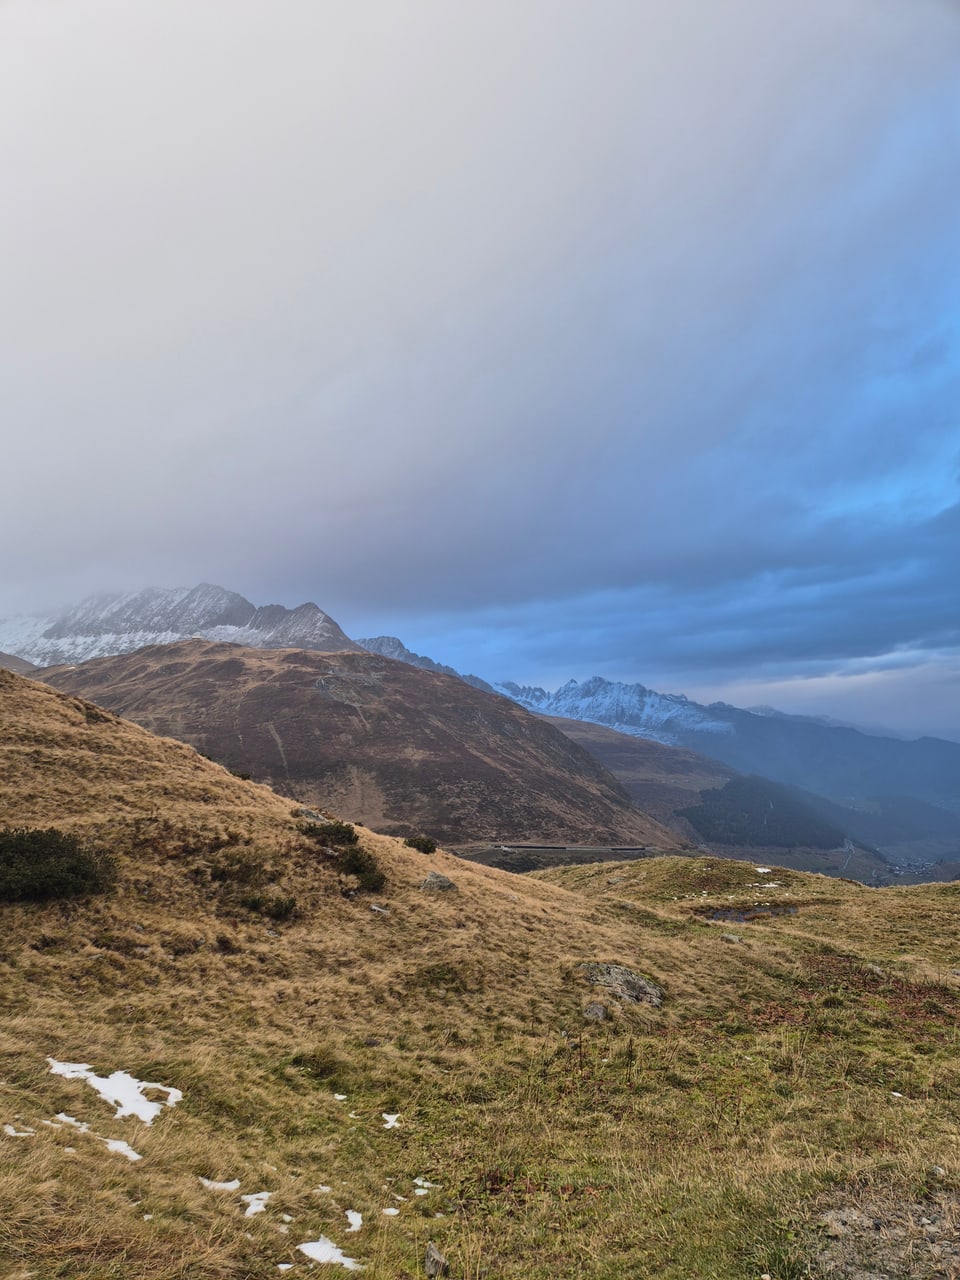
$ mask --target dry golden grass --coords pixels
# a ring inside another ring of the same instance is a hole
[[[0,1278],[227,1280],[276,1275],[279,1262],[308,1270],[295,1245],[325,1234],[377,1278],[420,1275],[427,1239],[436,1240],[459,1277],[715,1277],[817,1275],[817,1209],[869,1192],[879,1204],[951,1194],[960,1165],[956,1125],[958,1001],[952,885],[878,891],[789,872],[761,879],[751,865],[708,859],[660,859],[515,877],[363,831],[362,842],[388,875],[383,894],[345,897],[355,882],[300,832],[291,804],[171,744],[30,682],[0,676],[0,809],[7,824],[56,825],[107,841],[120,853],[120,884],[111,896],[59,904],[0,907],[0,1122],[34,1134],[0,1137]],[[49,1074],[47,1056],[179,1087],[185,1098],[150,1126],[116,1118],[86,1083]],[[665,987],[663,1008],[620,1006],[584,981],[576,966],[591,959],[624,963]],[[708,922],[707,907],[755,901],[758,885],[800,907],[797,913],[735,926]],[[144,1159],[132,1164],[85,1133],[44,1124],[62,1111],[89,1122],[96,1135],[125,1138]],[[241,905],[251,884],[264,894],[296,896],[297,914],[281,923]],[[459,892],[426,894],[419,886],[430,869],[452,877]],[[272,1191],[266,1212],[247,1220],[238,1194]],[[600,998],[610,1009],[606,1022],[585,1025],[583,1007]],[[238,1193],[207,1191],[198,1179],[242,1180]],[[346,1210],[363,1213],[362,1230],[348,1234]],[[400,1113],[398,1126],[386,1130],[381,1113]],[[415,1177],[439,1184],[416,1196]]]

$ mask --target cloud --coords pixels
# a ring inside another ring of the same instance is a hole
[[[377,623],[484,660],[500,652],[529,671],[656,670],[702,680],[949,645],[951,549],[956,546],[960,177],[953,162],[960,129],[960,19],[953,5],[859,0],[803,4],[534,0],[454,7],[436,0],[315,5],[303,0],[177,0],[135,8],[115,0],[15,0],[0,11],[0,161],[11,180],[1,213],[0,330],[8,433],[0,533],[11,554],[1,612],[108,587],[218,580],[257,599],[316,599],[355,632]]]

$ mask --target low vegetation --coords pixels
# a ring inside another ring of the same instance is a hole
[[[368,892],[380,892],[386,884],[386,876],[373,853],[363,847],[351,847],[342,854],[338,863],[339,870],[345,874],[356,877],[359,888]]]
[[[21,827],[0,831],[0,902],[34,901],[39,902],[76,897],[105,892],[113,886],[116,878],[116,859],[107,851],[86,845],[77,838],[55,828],[29,829]]]
[[[424,835],[411,836],[404,841],[405,846],[415,849],[426,854],[432,854],[437,851],[438,846],[437,842],[433,839]]]
[[[320,844],[335,847],[345,847],[356,845],[359,839],[357,831],[352,824],[338,820],[332,820],[323,822],[310,822],[302,824],[299,828],[300,832],[308,839]]]

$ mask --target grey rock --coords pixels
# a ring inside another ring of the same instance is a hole
[[[427,1277],[440,1277],[449,1275],[450,1267],[446,1259],[433,1243],[429,1242],[426,1250],[424,1268]]]
[[[731,944],[739,944],[743,942],[743,936],[731,933],[723,933],[721,936],[721,941]]]
[[[322,822],[326,821],[321,814],[314,810],[309,808],[299,808],[297,816],[316,822]]]
[[[623,1002],[633,1004],[645,1003],[659,1008],[664,998],[664,990],[648,979],[621,965],[606,963],[589,962],[580,965],[579,969],[588,982],[604,987]]]
[[[420,885],[420,889],[426,891],[448,891],[458,892],[457,886],[451,879],[437,872],[430,872]]]
[[[605,1021],[608,1016],[608,1010],[604,1004],[597,1002],[591,1002],[583,1009],[583,1017],[585,1021],[599,1023]]]

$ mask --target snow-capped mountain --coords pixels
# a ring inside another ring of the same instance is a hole
[[[760,775],[855,807],[877,803],[881,798],[910,797],[953,812],[960,812],[960,744],[933,738],[910,740],[880,736],[802,716],[745,710],[724,703],[698,704],[681,695],[663,695],[638,684],[622,684],[595,677],[583,682],[571,681],[552,693],[507,682],[495,686],[501,693],[542,714],[602,724],[624,733],[699,752],[746,774]]]
[[[551,694],[536,686],[520,686],[510,681],[495,686],[498,691],[531,710],[547,715],[559,716],[606,725],[621,732],[652,739],[668,745],[680,745],[684,733],[726,735],[734,732],[734,725],[710,708],[690,701],[683,695],[661,694],[640,684],[625,684],[594,677],[582,682],[571,680]]]
[[[130,593],[93,596],[55,616],[16,618],[0,622],[0,649],[39,666],[77,663],[92,658],[129,652],[147,645],[168,643],[195,636],[214,641],[227,641],[259,648],[300,648],[330,651],[358,649],[334,621],[315,604],[307,603],[290,610],[280,605],[256,606],[239,594],[209,583],[194,587],[168,590],[152,588]]]

